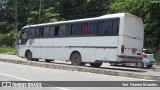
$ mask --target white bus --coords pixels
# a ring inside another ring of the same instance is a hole
[[[116,63],[137,63],[142,61],[141,51],[142,53],[144,34],[143,23],[142,19],[136,16],[130,14],[124,13],[121,13],[117,14],[113,14],[101,16],[99,17],[82,19],[66,21],[51,23],[39,24],[26,26],[22,28],[23,36],[24,37],[20,40],[19,49],[19,56],[21,57],[25,57],[29,60],[32,60],[45,59],[46,63],[52,60],[66,60],[64,61],[70,60],[73,65],[77,65],[81,66],[86,64],[84,63],[88,63],[93,67],[99,67],[101,66],[103,62]]]

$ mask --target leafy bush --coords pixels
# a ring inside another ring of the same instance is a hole
[[[16,49],[8,46],[2,45],[4,46],[0,46],[0,53],[11,54],[16,54]]]
[[[159,64],[160,66],[160,55],[157,55],[155,60],[157,64]]]
[[[0,45],[4,45],[13,47],[14,45],[15,39],[15,35],[13,34],[15,34],[13,30],[12,32],[11,32],[7,34],[0,34]]]

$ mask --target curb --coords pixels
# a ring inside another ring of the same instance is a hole
[[[160,76],[146,75],[145,75],[141,73],[128,72],[122,71],[110,70],[108,69],[94,68],[80,66],[64,65],[59,64],[47,63],[42,62],[30,61],[23,61],[17,60],[1,59],[0,57],[0,61],[3,62],[18,64],[26,65],[31,66],[41,67],[48,68],[57,69],[68,70],[75,71],[84,72],[88,72],[98,74],[110,75],[117,76],[125,77],[134,78],[140,79],[153,80],[160,80]]]

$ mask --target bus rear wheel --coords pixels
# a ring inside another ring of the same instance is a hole
[[[96,68],[100,67],[103,63],[90,63],[91,67],[95,67]]]
[[[70,58],[70,62],[71,60],[72,65],[80,66],[84,66],[86,64],[83,62],[81,62],[81,57],[79,53],[76,52],[72,54]]]
[[[31,60],[30,61],[32,60],[32,52],[30,51],[28,51],[26,56],[27,60]]]

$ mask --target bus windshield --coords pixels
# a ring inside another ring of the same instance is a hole
[[[23,29],[21,32],[21,36],[20,34],[21,39],[27,39],[28,37],[28,29]]]

